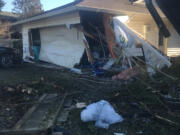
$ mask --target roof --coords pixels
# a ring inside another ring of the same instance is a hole
[[[75,1],[69,4],[53,9],[42,13],[16,22],[12,24],[12,26],[17,25],[18,25],[34,21],[50,17],[54,16],[71,12],[78,11],[85,11],[102,12],[114,14],[125,14],[128,12],[137,13],[148,14],[148,12],[144,5],[132,4],[127,0],[89,0],[75,0]]]
[[[83,10],[87,10],[99,12],[102,12],[116,14],[121,14],[134,13],[145,14],[149,14],[148,10],[146,8],[144,3],[144,5],[142,4],[137,3],[131,4],[133,3],[128,0],[83,0],[83,1],[77,4],[78,9]]]
[[[14,21],[18,19],[16,18],[20,17],[18,15],[11,12],[0,12],[0,20],[4,19]]]
[[[10,12],[0,12],[0,16],[2,16],[13,17],[17,18],[19,16],[17,14]]]

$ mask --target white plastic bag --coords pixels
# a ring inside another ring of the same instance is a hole
[[[81,113],[81,120],[84,122],[94,121],[96,122],[95,125],[96,127],[108,129],[110,124],[114,124],[120,122],[124,121],[123,120],[123,118],[117,113],[115,111],[111,105],[109,104],[110,103],[104,100],[102,100],[100,101],[99,102],[88,105]]]

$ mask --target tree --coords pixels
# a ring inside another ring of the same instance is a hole
[[[23,15],[21,16],[25,18],[31,16],[32,16],[39,13],[43,12],[42,5],[40,1],[41,0],[14,0],[13,3],[14,6],[13,11],[14,12]]]
[[[2,0],[0,0],[0,11],[1,11],[5,4],[6,3]]]

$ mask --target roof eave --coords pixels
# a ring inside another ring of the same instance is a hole
[[[80,11],[87,11],[98,12],[107,13],[115,15],[127,15],[129,13],[135,13],[148,15],[150,13],[146,12],[134,12],[136,11],[132,12],[133,11],[120,10],[106,9],[100,8],[90,7],[86,6],[88,7],[82,6],[77,6],[77,10]]]
[[[42,14],[29,18],[25,19],[26,20],[21,20],[11,24],[11,26],[21,25],[25,23],[31,22],[43,19],[54,16],[63,14],[68,13],[74,11],[78,10],[77,9],[76,6],[71,6],[73,7],[69,7],[62,9],[56,10],[48,13]]]

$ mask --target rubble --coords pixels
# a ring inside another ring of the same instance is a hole
[[[121,52],[120,52],[123,58],[126,58],[131,69],[132,67],[132,59],[136,58],[137,57],[142,56],[142,54],[144,54],[145,61],[147,69],[147,72],[151,75],[155,74],[157,68],[158,69],[162,70],[161,69],[166,66],[170,68],[171,64],[167,57],[159,51],[149,43],[141,37],[126,26],[116,18],[113,19],[114,24],[114,28],[116,37],[116,42],[121,48]],[[133,53],[130,52],[134,51],[137,51]],[[131,49],[131,51],[129,50],[126,49]],[[138,51],[135,50],[138,49],[140,50],[136,50]],[[143,49],[141,50],[139,49]],[[138,45],[140,46],[137,46]],[[142,52],[143,50],[143,53]]]
[[[135,68],[130,68],[120,73],[119,74],[112,77],[112,80],[119,80],[117,79],[122,80],[128,80],[138,74],[138,72],[136,68],[134,67]]]
[[[100,25],[95,23],[94,25],[91,24],[82,24],[82,27],[86,25],[92,28],[96,32],[98,33],[98,37],[87,29],[80,29],[84,34],[84,43],[86,52],[87,60],[83,57],[81,61],[89,61],[89,67],[87,65],[81,64],[79,71],[78,70],[78,74],[81,68],[83,74],[83,67],[87,66],[86,67],[90,68],[95,76],[106,76],[106,72],[114,72],[115,68],[117,73],[118,71],[120,75],[112,76],[113,80],[117,79],[124,80],[124,78],[128,78],[127,80],[138,73],[134,73],[128,77],[127,73],[126,76],[121,78],[121,73],[126,72],[132,70],[133,67],[137,66],[138,72],[144,71],[144,74],[148,74],[151,76],[158,72],[160,72],[163,68],[172,66],[167,56],[160,51],[147,41],[140,35],[129,28],[119,20],[115,17],[108,16],[107,14],[103,14],[104,20],[104,27],[105,33],[102,33],[102,30],[95,25]],[[109,18],[113,24],[113,26],[108,22]],[[91,44],[95,41],[95,45]],[[92,23],[91,20],[88,21]],[[106,53],[109,54],[110,55],[106,55]],[[84,62],[79,62],[82,63]]]
[[[76,105],[76,109],[77,108],[81,109],[86,107],[87,106],[86,103],[77,103]]]

